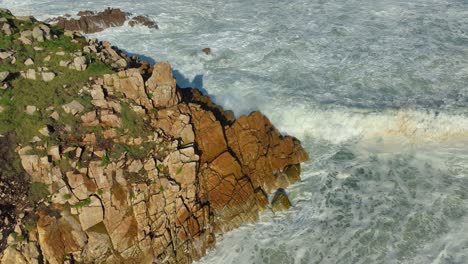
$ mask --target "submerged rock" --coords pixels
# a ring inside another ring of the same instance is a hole
[[[286,192],[284,189],[281,188],[276,191],[271,203],[271,207],[273,212],[275,212],[287,210],[291,207],[291,204]]]
[[[150,18],[146,16],[139,15],[134,17],[127,23],[132,27],[139,25],[145,26],[149,28],[159,29],[158,28],[158,26],[155,21],[151,20]]]

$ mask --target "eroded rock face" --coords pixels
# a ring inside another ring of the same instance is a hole
[[[42,133],[35,142],[14,148],[19,156],[21,166],[30,180],[50,194],[38,202],[35,223],[26,230],[24,225],[17,228],[26,236],[22,242],[9,243],[13,248],[0,254],[0,258],[18,262],[37,263],[42,256],[48,263],[62,263],[67,260],[73,263],[189,263],[202,257],[216,243],[216,235],[257,219],[260,212],[268,207],[268,195],[300,179],[300,163],[309,158],[296,138],[281,135],[265,116],[258,111],[236,119],[231,111],[226,111],[196,90],[178,88],[168,62],[159,62],[153,67],[128,58],[106,42],[86,40],[82,51],[87,54],[92,53],[103,62],[112,65],[116,72],[95,78],[82,88],[81,98],[91,98],[85,103],[72,98],[60,107],[52,108],[48,114],[56,125],[67,116],[76,118],[77,124],[46,127],[48,133]],[[86,63],[77,55],[78,59],[66,62],[86,71]],[[39,41],[47,37],[42,28],[43,35],[36,29],[34,40]],[[43,110],[29,105],[26,110],[30,115]],[[287,196],[282,192],[279,205],[284,207]],[[92,13],[83,13],[81,17],[94,17]]]
[[[109,8],[101,12],[96,12],[87,10],[77,13],[78,19],[71,18],[66,16],[50,19],[49,22],[54,23],[59,27],[71,31],[78,31],[86,33],[92,33],[99,32],[107,28],[122,26],[130,18],[129,14],[117,8]],[[142,25],[151,28],[158,28],[156,23],[148,17],[139,15],[132,18],[128,21],[130,26]]]
[[[75,31],[80,31],[86,33],[93,33],[101,31],[109,27],[122,26],[126,20],[127,15],[119,9],[110,9],[110,8],[101,12],[95,13],[91,11],[77,13],[81,17],[78,19],[68,19],[64,17],[60,17],[56,18],[57,26],[66,30]]]

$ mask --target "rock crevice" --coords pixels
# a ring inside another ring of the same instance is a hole
[[[26,220],[15,220],[17,235],[25,236],[19,241],[10,240],[9,247],[2,248],[2,262],[13,260],[33,262],[61,263],[65,261],[84,263],[189,263],[202,257],[215,244],[217,235],[258,219],[259,213],[268,206],[267,195],[299,180],[300,163],[309,158],[296,138],[282,135],[261,112],[254,112],[236,119],[231,111],[226,111],[195,89],[178,87],[168,62],[158,62],[153,66],[122,54],[109,43],[86,39],[77,34],[67,34],[73,43],[81,43],[80,50],[75,52],[72,57],[80,57],[85,54],[94,60],[86,60],[66,70],[86,73],[96,60],[111,67],[113,72],[92,77],[74,94],[69,93],[65,101],[56,107],[48,106],[47,125],[32,138],[14,147],[25,175],[41,195],[34,203],[35,213],[31,212],[24,219],[34,220],[27,225]],[[275,210],[286,209],[289,205],[285,192],[280,190],[281,196]],[[28,117],[46,111],[33,106],[27,106]],[[29,45],[35,45],[39,40],[31,37]],[[37,254],[32,254],[30,248],[36,249]],[[42,80],[28,80],[35,83]]]

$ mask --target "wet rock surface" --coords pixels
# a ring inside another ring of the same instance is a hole
[[[145,26],[145,27],[158,29],[158,27],[155,21],[151,20],[149,17],[140,15],[131,17],[131,14],[125,12],[117,8],[109,8],[100,12],[96,12],[88,10],[81,11],[77,14],[78,18],[72,18],[68,16],[61,16],[47,20],[51,23],[54,24],[63,29],[71,31],[79,31],[85,33],[92,33],[99,32],[107,28],[123,26],[127,20],[129,25],[133,27],[139,25]]]

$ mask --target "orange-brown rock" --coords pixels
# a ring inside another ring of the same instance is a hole
[[[244,173],[248,175],[252,181],[255,188],[259,187],[268,193],[279,187],[279,183],[276,179],[279,174],[281,174],[283,169],[290,165],[298,164],[308,159],[308,155],[301,146],[299,141],[293,137],[281,135],[277,129],[273,127],[269,120],[259,112],[254,112],[247,116],[242,116],[230,127],[225,131],[229,146],[239,159],[243,168]]]
[[[42,250],[44,257],[52,264],[56,264],[63,263],[64,257],[76,251],[78,251],[84,247],[87,241],[87,236],[82,230],[79,222],[65,211],[61,216],[57,217],[48,215],[43,212],[39,212],[39,220],[37,224],[37,228],[39,237],[39,244]]]
[[[192,115],[192,122],[194,127],[195,135],[195,140],[197,144],[198,149],[201,154],[201,163],[213,161],[211,160],[215,159],[219,155],[227,150],[227,145],[224,134],[223,128],[220,122],[216,118],[212,112],[206,111],[202,109],[199,105],[191,104],[189,105]]]

